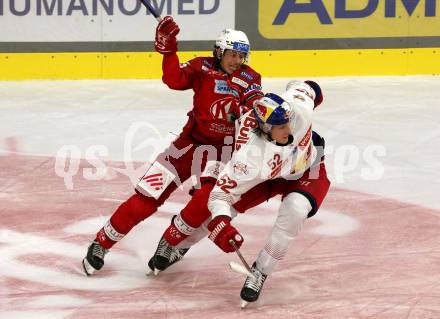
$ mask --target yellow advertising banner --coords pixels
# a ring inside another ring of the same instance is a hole
[[[259,18],[258,24],[261,35],[269,39],[305,39],[328,38],[366,38],[389,37],[409,37],[440,36],[440,1],[434,0],[259,0],[258,13]]]

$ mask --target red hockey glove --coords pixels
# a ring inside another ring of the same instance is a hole
[[[180,30],[179,26],[176,23],[171,16],[166,16],[158,25],[156,29],[155,44],[155,50],[160,53],[165,55],[170,54],[177,52],[177,41],[176,37]]]
[[[232,90],[236,92],[242,106],[245,106],[251,109],[255,100],[260,98],[264,96],[261,85],[259,83],[259,79],[255,78],[256,77],[245,70],[240,69],[235,71],[232,75],[228,77],[227,81],[228,85]],[[243,110],[242,114],[246,113],[246,110]]]
[[[238,248],[241,246],[244,240],[240,233],[230,223],[231,218],[225,215],[221,215],[214,218],[208,225],[208,230],[212,232],[208,237],[221,249],[227,253],[235,251],[234,247],[229,243],[229,240],[233,240]]]

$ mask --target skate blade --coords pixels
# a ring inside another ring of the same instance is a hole
[[[150,276],[155,272],[149,268],[148,268],[146,272],[146,276]]]
[[[82,262],[84,272],[86,275],[87,276],[91,276],[96,270],[97,269],[93,268],[87,260],[85,257]]]
[[[241,301],[241,309],[243,309],[250,303],[248,301],[242,300]]]

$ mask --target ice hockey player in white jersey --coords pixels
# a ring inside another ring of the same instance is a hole
[[[257,300],[265,280],[273,271],[278,262],[285,256],[290,242],[299,232],[305,220],[315,214],[327,193],[330,183],[327,177],[323,160],[323,139],[312,130],[312,117],[314,108],[322,102],[322,92],[315,82],[289,82],[285,93],[280,96],[273,94],[267,94],[255,103],[253,112],[248,113],[241,120],[241,127],[237,130],[236,149],[230,162],[228,162],[220,174],[218,180],[209,197],[208,207],[212,214],[212,221],[207,225],[211,233],[209,237],[224,251],[234,250],[229,242],[231,238],[239,247],[243,241],[243,236],[229,223],[235,214],[233,205],[241,200],[243,194],[249,193],[257,195],[261,191],[261,185],[268,184],[268,189],[283,196],[277,218],[265,246],[260,252],[251,269],[255,278],[247,277],[241,292],[242,306]],[[243,130],[246,117],[257,117],[259,127],[255,130]]]
[[[205,170],[208,177],[201,180],[201,188],[192,200],[196,205],[187,205],[171,222],[160,241],[155,255],[150,259],[149,265],[150,271],[163,270],[175,263],[176,259],[162,253],[161,243],[165,243],[170,248],[165,251],[173,252],[174,247],[187,248],[207,232],[200,225],[205,224],[210,232],[209,238],[225,252],[232,252],[236,250],[230,243],[231,238],[239,248],[243,242],[243,237],[231,223],[233,217],[277,195],[281,195],[282,199],[277,218],[267,242],[252,267],[254,278],[248,276],[241,292],[241,297],[244,303],[256,301],[266,278],[274,269],[278,261],[284,257],[287,251],[289,242],[297,235],[305,219],[315,214],[327,193],[330,185],[323,160],[324,140],[316,133],[312,131],[312,121],[313,111],[322,101],[322,93],[319,85],[311,81],[290,81],[281,97],[271,92],[255,102],[252,110],[242,116],[236,129],[235,150],[231,160],[222,168],[219,162],[214,163],[213,168],[208,164]],[[153,267],[160,262],[163,266],[160,270]]]

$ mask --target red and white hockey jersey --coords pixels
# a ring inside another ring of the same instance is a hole
[[[223,144],[225,136],[234,136],[235,125],[233,119],[241,105],[252,107],[253,98],[258,97],[261,92],[261,76],[249,66],[244,65],[232,75],[230,81],[238,83],[239,93],[228,85],[228,76],[216,70],[215,59],[211,57],[198,57],[180,65],[178,56],[174,54],[164,56],[162,65],[163,71],[163,82],[173,89],[178,90],[194,89],[193,108],[188,114],[189,119],[184,128],[182,134],[190,136],[201,144]]]

